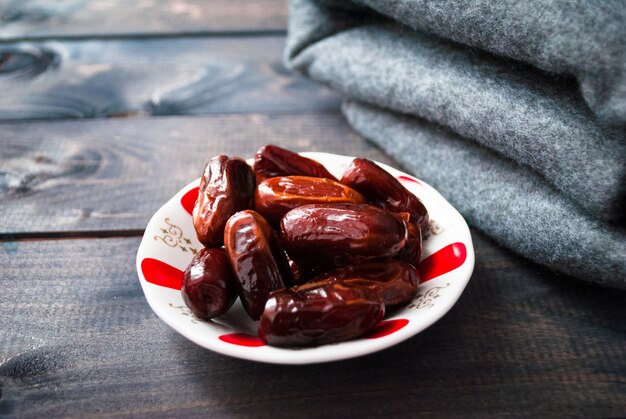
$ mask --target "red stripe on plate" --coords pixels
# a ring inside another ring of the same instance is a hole
[[[180,290],[182,286],[183,276],[183,271],[180,270],[170,265],[155,259],[149,258],[144,258],[141,263],[141,270],[147,282],[160,286]]]
[[[391,334],[405,327],[410,321],[406,319],[394,319],[392,320],[383,321],[379,323],[364,336],[365,338],[372,339],[383,337]]]
[[[181,204],[186,211],[191,215],[192,215],[196,200],[197,200],[199,189],[199,187],[195,187],[185,194],[181,199]]]
[[[397,178],[402,181],[407,181],[421,185],[421,182],[414,178],[402,175],[399,175]]]
[[[264,346],[265,344],[259,337],[243,333],[233,333],[219,336],[219,339],[225,342],[239,346],[256,347]]]
[[[459,241],[448,245],[439,250],[419,263],[417,267],[421,277],[421,283],[423,283],[458,268],[465,262],[467,255],[467,250],[465,245]]]

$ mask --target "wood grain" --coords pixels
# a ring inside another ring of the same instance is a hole
[[[554,275],[499,249],[495,244],[473,230],[477,252],[475,273],[459,302],[440,322],[408,341],[390,349],[363,358],[327,364],[296,367],[265,365],[230,358],[204,350],[177,334],[154,315],[146,303],[136,277],[134,259],[139,242],[137,238],[8,242],[0,243],[1,288],[0,321],[0,413],[19,417],[141,415],[191,416],[326,417],[502,416],[619,417],[626,411],[626,363],[625,292],[599,288]]]
[[[49,232],[65,232],[75,236],[81,232],[142,231],[152,214],[182,187],[200,175],[206,160],[219,153],[249,157],[263,144],[273,143],[301,151],[324,151],[347,155],[360,155],[391,163],[383,153],[352,132],[342,116],[337,114],[309,114],[287,115],[238,114],[197,117],[181,117],[4,124],[0,137],[0,214],[0,237],[50,237]]]
[[[215,113],[326,111],[339,109],[339,96],[335,93],[287,71],[282,63],[282,52],[285,40],[284,36],[263,36],[259,37],[227,37],[154,39],[97,40],[0,44],[0,120],[82,118],[159,115],[182,115]]]
[[[0,40],[7,40],[17,38],[53,38],[77,36],[81,37],[99,35],[138,35],[151,34],[155,35],[189,33],[205,33],[225,31],[253,31],[286,30],[287,6],[285,0],[144,0],[136,1],[114,0],[71,0],[57,1],[35,0],[0,0]]]

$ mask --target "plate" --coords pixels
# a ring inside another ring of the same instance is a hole
[[[280,364],[307,364],[334,361],[356,357],[382,350],[397,344],[419,333],[440,319],[456,303],[471,277],[474,265],[474,252],[470,231],[463,217],[433,188],[421,180],[379,162],[378,164],[398,179],[410,191],[420,198],[428,210],[431,220],[424,232],[422,258],[417,267],[422,278],[415,298],[403,307],[393,312],[366,335],[356,340],[310,348],[279,348],[266,345],[257,337],[257,322],[250,320],[239,301],[224,315],[207,322],[197,319],[184,304],[180,291],[184,269],[202,246],[196,237],[191,214],[198,192],[199,178],[183,188],[154,214],[147,226],[137,254],[137,271],[144,294],[151,308],[165,323],[190,340],[203,347],[222,354],[249,360]],[[321,163],[334,175],[340,178],[354,157],[309,152],[301,154]]]

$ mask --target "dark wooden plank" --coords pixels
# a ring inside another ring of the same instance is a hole
[[[151,115],[176,115],[217,113],[264,112],[287,112],[321,110],[338,110],[339,98],[337,94],[287,71],[282,64],[282,52],[285,40],[284,36],[264,36],[260,37],[221,37],[199,38],[68,41],[59,42],[0,44],[0,120],[80,118]]]
[[[147,0],[140,1],[110,0],[103,1],[89,0],[54,1],[38,0],[1,0],[0,5],[0,40],[19,38],[45,37],[52,38],[77,36],[194,33],[233,31],[286,30],[287,6],[285,0]]]
[[[219,115],[193,118],[183,117],[4,124],[0,137],[0,214],[0,238],[9,234],[59,232],[142,230],[152,214],[176,192],[190,181],[200,176],[205,162],[214,155],[223,154],[251,157],[260,145],[274,143],[300,151],[326,151],[340,154],[366,156],[390,163],[386,156],[352,132],[342,117],[336,114],[265,115],[257,114]]]
[[[474,230],[477,253],[475,273],[459,303],[437,324],[406,342],[388,350],[359,359],[302,367],[265,365],[233,359],[207,351],[186,340],[161,322],[149,309],[136,278],[134,258],[140,240],[136,238],[9,242],[0,243],[0,295],[0,413],[18,417],[140,415],[201,416],[322,417],[506,416],[511,414],[535,417],[621,417],[626,411],[626,305],[625,292],[591,286],[549,273],[502,250]]]

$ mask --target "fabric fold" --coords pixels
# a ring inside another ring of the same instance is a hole
[[[453,0],[444,2],[428,0],[353,0],[354,4],[371,9],[384,16],[420,32],[430,34],[497,55],[528,63],[547,72],[575,77],[578,83],[580,92],[590,108],[604,121],[613,125],[623,126],[626,118],[626,9],[622,0],[607,0],[592,2],[585,0],[527,0],[522,2],[515,0]],[[345,0],[325,0],[324,4],[345,7]]]

